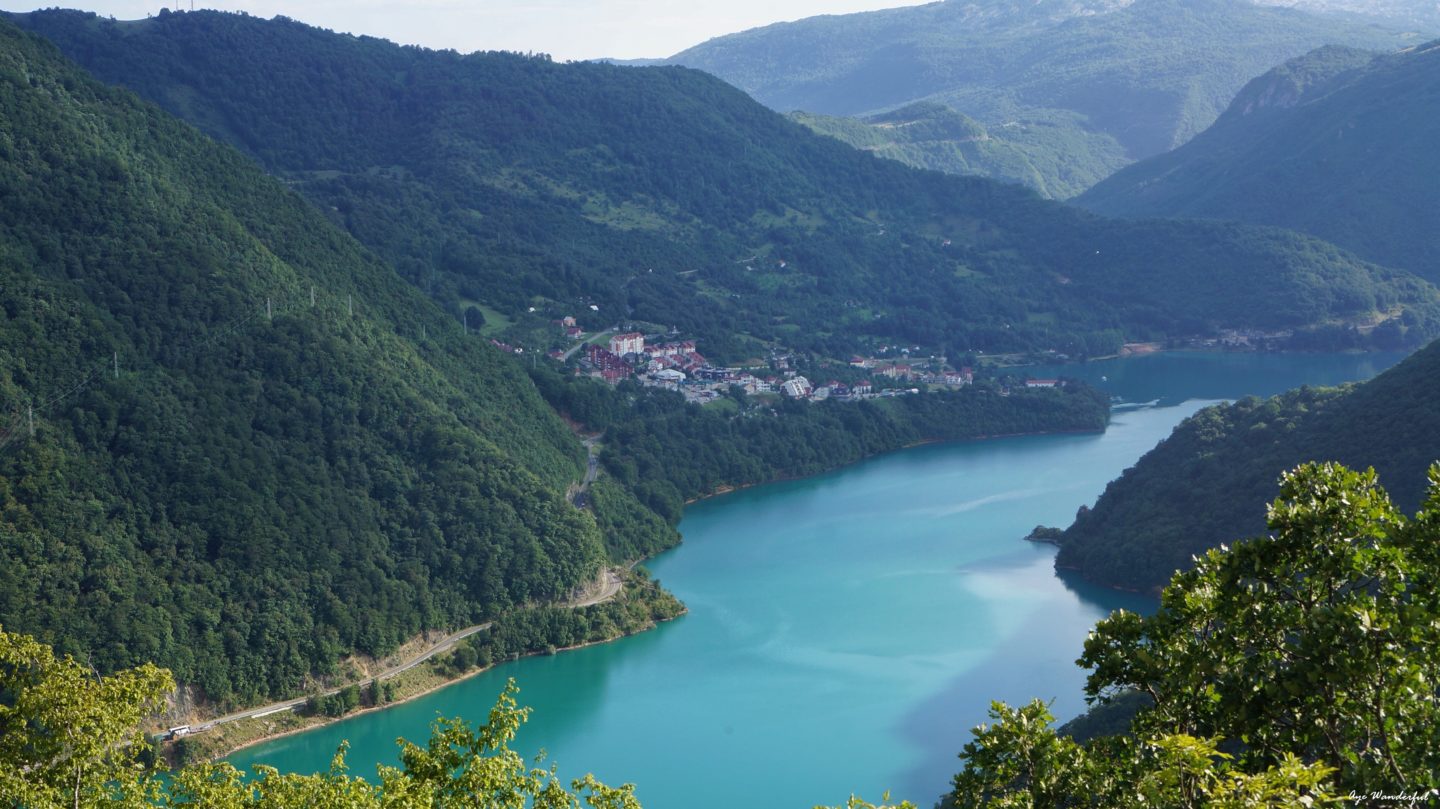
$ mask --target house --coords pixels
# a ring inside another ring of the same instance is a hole
[[[570,326],[566,328],[566,336],[571,339],[580,339],[584,333],[581,328],[574,326]]]
[[[584,365],[595,375],[612,382],[631,376],[632,368],[622,358],[601,346],[590,344],[585,347]]]
[[[645,349],[644,336],[636,331],[612,336],[609,341],[609,347],[611,352],[621,357],[631,354],[643,353]]]
[[[801,398],[811,394],[813,390],[810,381],[803,376],[796,376],[785,381],[781,387],[782,392],[787,396],[794,398]]]
[[[566,316],[561,320],[561,325],[567,328],[572,328],[577,326],[577,320],[572,316]]]

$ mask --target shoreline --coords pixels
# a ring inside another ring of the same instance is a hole
[[[927,438],[897,447],[876,452],[828,469],[805,475],[785,475],[764,481],[735,484],[723,484],[713,491],[684,501],[686,506],[748,489],[771,484],[804,480],[836,472],[889,454],[925,446],[1029,437],[1069,435],[1088,435],[1103,434],[1109,426],[1107,417],[1107,426],[1097,429],[1047,430],[983,435],[958,438]]]
[[[1001,439],[1058,435],[1088,435],[1103,434],[1110,424],[1108,412],[1106,425],[1098,429],[1045,430],[991,434],[951,438],[925,438],[896,447],[869,454],[840,465],[805,475],[786,475],[763,481],[738,484],[723,484],[714,491],[685,501],[686,506],[743,490],[770,484],[808,479],[838,471],[889,454],[923,446],[956,443],[989,441]],[[512,660],[494,663],[426,687],[417,692],[383,705],[361,708],[339,717],[303,717],[291,710],[290,716],[315,721],[266,733],[217,753],[204,755],[204,760],[215,762],[243,750],[271,741],[306,732],[374,712],[405,704],[489,671]],[[636,632],[568,647],[558,648],[553,653],[558,653],[616,641],[640,633]],[[682,604],[682,610],[676,617],[656,621],[641,631],[648,631],[689,613],[688,608]],[[546,650],[537,650],[521,655],[515,659],[546,654]],[[645,557],[625,566],[630,569],[652,557]]]
[[[299,727],[291,727],[266,733],[218,753],[206,755],[205,760],[215,762],[241,751],[271,741],[303,733],[374,712],[405,704],[489,671],[513,660],[507,660],[492,664],[424,688],[417,692],[383,705],[361,708],[340,717],[303,717],[302,720],[317,719]],[[768,484],[801,480],[835,472],[884,455],[924,446],[952,443],[990,441],[999,439],[1051,435],[1078,435],[1104,433],[1105,427],[1098,430],[1060,430],[981,435],[961,438],[926,438],[898,447],[871,454],[839,466],[807,475],[788,475],[765,481],[721,486],[713,492],[685,501],[686,506],[705,500]],[[554,654],[620,640],[637,633],[631,633],[604,640],[593,641],[570,647],[557,648]],[[657,621],[642,631],[650,630],[688,614],[688,607],[683,607],[681,613],[673,618]],[[521,655],[516,659],[547,654],[542,649]],[[626,566],[631,568],[647,560],[639,559]],[[298,713],[291,711],[292,716],[299,717]]]
[[[214,763],[236,753],[265,743],[315,730],[369,714],[401,706],[423,697],[458,684],[507,664],[529,657],[561,653],[614,642],[655,629],[663,624],[672,622],[688,613],[688,607],[684,607],[679,615],[669,618],[657,620],[644,629],[612,638],[587,642],[566,647],[557,647],[553,653],[542,650],[528,652],[519,656],[469,671],[455,677],[427,687],[415,693],[385,704],[358,709],[339,717],[303,717],[307,719],[316,719],[315,723],[285,729],[266,734],[205,758],[209,762]]]

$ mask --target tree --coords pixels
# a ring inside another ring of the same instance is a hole
[[[168,672],[149,664],[103,677],[71,658],[56,658],[51,649],[25,636],[0,631],[0,805],[29,807],[76,806],[144,807],[155,794],[154,766],[144,764],[149,747],[139,728],[142,717],[154,713],[175,685]]]
[[[1355,472],[1336,464],[1307,464],[1282,477],[1280,497],[1269,508],[1270,535],[1209,552],[1192,571],[1175,575],[1156,613],[1146,618],[1123,610],[1100,622],[1087,640],[1080,664],[1092,669],[1086,692],[1101,703],[1138,691],[1148,698],[1124,736],[1099,737],[1083,745],[1054,733],[1049,712],[1039,701],[1019,709],[994,705],[995,726],[981,726],[962,754],[966,768],[956,776],[953,804],[960,807],[1161,806],[1306,807],[1331,802],[1343,791],[1440,796],[1440,713],[1436,697],[1440,676],[1440,565],[1440,465],[1431,468],[1429,498],[1413,521],[1399,515],[1371,472]]]
[[[184,766],[167,781],[161,778],[140,727],[142,719],[158,711],[175,685],[168,672],[149,664],[101,678],[71,657],[57,658],[50,648],[26,636],[0,631],[0,805],[23,807],[104,807],[108,809],[147,809],[158,806],[202,806],[211,809],[309,809],[342,806],[352,809],[400,809],[497,808],[572,809],[583,804],[594,809],[641,809],[631,785],[610,788],[588,775],[564,785],[553,770],[531,766],[509,746],[529,711],[516,705],[517,685],[509,681],[484,725],[475,728],[460,719],[439,719],[425,748],[401,740],[403,767],[380,767],[378,784],[348,774],[343,743],[325,774],[284,776],[271,767],[256,767],[256,778],[247,782],[240,771],[225,762]]]

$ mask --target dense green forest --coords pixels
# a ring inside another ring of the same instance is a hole
[[[1435,150],[1440,128],[1440,40],[1397,53],[1384,55],[1336,47],[1324,48],[1282,65],[1250,83],[1212,127],[1179,149],[1127,168],[1076,200],[1076,204],[1106,214],[1140,217],[1204,217],[1276,225],[1316,235],[1378,263],[1405,268],[1432,280],[1440,279],[1440,189],[1434,181],[1440,174],[1440,157]]]
[[[1130,162],[1116,143],[1106,136],[1080,132],[1051,122],[1005,123],[988,129],[975,120],[939,102],[921,101],[883,113],[856,119],[796,111],[788,116],[818,133],[834,137],[856,148],[918,168],[962,175],[976,175],[1025,185],[1045,197],[1065,200],[1082,192]],[[1076,138],[1084,139],[1083,153],[1090,157],[1086,160],[1076,160]]]
[[[1056,565],[1102,584],[1140,590],[1159,589],[1175,570],[1189,567],[1193,556],[1230,539],[1261,534],[1265,524],[1264,503],[1273,496],[1280,472],[1304,461],[1336,460],[1357,468],[1375,467],[1403,509],[1420,503],[1424,470],[1440,458],[1440,343],[1435,343],[1368,382],[1335,389],[1302,388],[1265,400],[1252,398],[1204,410],[1182,423],[1173,434],[1108,486],[1093,508],[1083,509],[1063,535]]]
[[[388,267],[240,154],[67,63],[53,46],[0,20],[0,324],[0,607],[5,626],[33,634],[107,672],[156,660],[221,704],[298,692],[307,676],[331,672],[344,654],[383,654],[423,629],[468,624],[519,604],[556,599],[594,578],[607,555],[629,558],[670,537],[623,488],[606,488],[600,522],[566,502],[563,491],[583,477],[585,450],[539,395],[519,364],[462,328]],[[614,536],[629,523],[649,525],[649,534]]]
[[[668,62],[705,70],[738,86],[775,110],[853,116],[889,111],[917,101],[940,102],[976,120],[1024,152],[1053,194],[1082,177],[1103,178],[1123,162],[1146,158],[1178,146],[1211,124],[1246,82],[1287,59],[1330,43],[1385,51],[1423,41],[1422,28],[1263,6],[1240,0],[1087,0],[1031,3],[950,1],[847,15],[825,15],[715,38],[672,57]],[[940,161],[951,147],[936,143],[910,149]]]
[[[596,63],[559,64],[513,54],[437,52],[323,31],[291,21],[206,12],[169,14],[129,24],[57,10],[15,16],[107,81],[119,82],[253,155],[453,313],[479,306],[489,329],[533,347],[558,335],[550,321],[572,314],[592,330],[627,318],[678,326],[699,339],[706,356],[723,361],[762,356],[774,343],[833,356],[897,341],[960,353],[1054,349],[1075,356],[1111,353],[1120,340],[1165,339],[1227,328],[1302,329],[1320,324],[1366,324],[1396,314],[1377,341],[1411,343],[1438,330],[1436,290],[1404,275],[1376,268],[1318,241],[1278,231],[1219,224],[1136,223],[1102,220],[1009,185],[915,170],[856,151],[775,114],[717,79],[678,67],[636,69]]]
[[[1421,804],[1440,794],[1440,714],[1432,691],[1440,670],[1440,464],[1430,470],[1430,492],[1423,510],[1410,520],[1394,507],[1370,475],[1329,464],[1304,466],[1287,474],[1269,520],[1271,536],[1208,552],[1196,570],[1175,577],[1152,616],[1117,611],[1095,626],[1077,663],[1090,671],[1085,690],[1095,702],[1129,717],[1119,723],[1091,722],[1083,739],[1057,733],[1044,701],[1017,707],[992,702],[992,723],[978,725],[960,755],[962,769],[938,807],[1072,807],[1076,809],[1141,809],[1202,806],[1241,809],[1305,809],[1373,796],[1413,796],[1366,802]],[[8,805],[131,808],[158,806],[294,809],[335,806],[403,809],[532,806],[542,809],[640,809],[633,784],[612,790],[589,775],[566,784],[550,769],[532,765],[509,747],[528,711],[518,706],[513,680],[480,725],[462,718],[438,718],[426,746],[398,739],[400,767],[380,766],[376,782],[349,773],[342,744],[328,773],[286,776],[264,766],[249,780],[227,763],[190,765],[162,779],[153,750],[136,728],[174,686],[168,673],[149,664],[95,679],[89,667],[20,634],[0,634],[0,800]],[[607,616],[558,613],[512,627],[500,650],[564,635],[580,640]],[[493,649],[483,644],[451,662],[465,665]],[[635,618],[645,620],[665,614],[637,603]],[[848,809],[874,809],[854,797]]]
[[[545,370],[532,372],[540,391],[556,409],[592,429],[605,432],[602,459],[608,472],[654,511],[672,523],[678,522],[685,502],[727,489],[816,474],[883,452],[923,442],[1042,432],[1103,430],[1108,421],[1109,403],[1104,394],[1079,382],[1054,389],[1016,389],[1005,392],[992,380],[952,391],[855,402],[748,401],[742,392],[737,395],[738,407],[721,409],[686,403],[681,394],[625,383],[616,390],[591,379],[567,377]]]

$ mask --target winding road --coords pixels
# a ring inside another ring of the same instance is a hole
[[[493,622],[486,622],[460,630],[445,637],[421,653],[374,676],[374,680],[386,680],[405,672],[455,647],[459,642],[492,626]],[[257,718],[286,711],[293,711],[305,706],[311,697],[307,696],[252,708],[225,715],[197,725],[191,730],[192,734],[212,729],[217,726],[246,719]],[[607,567],[602,573],[601,579],[583,593],[578,594],[566,603],[567,607],[574,609],[602,603],[615,597],[623,587],[623,581],[618,571]],[[324,690],[319,696],[329,696],[337,693],[349,685]],[[594,478],[587,475],[587,484]]]
[[[615,327],[611,327],[588,337],[578,342],[563,354],[561,358],[562,363],[567,362],[572,356],[586,345],[594,342],[597,337],[613,333],[618,329]]]

